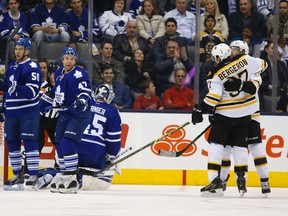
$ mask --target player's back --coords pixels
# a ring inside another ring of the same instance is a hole
[[[93,100],[91,104],[90,110],[93,114],[91,122],[86,129],[83,134],[81,142],[87,142],[92,143],[103,146],[106,146],[112,143],[117,149],[120,145],[121,127],[121,120],[119,112],[117,108],[109,104],[104,103],[100,103]]]
[[[257,95],[252,95],[243,91],[237,91],[231,92],[225,91],[223,87],[223,83],[226,82],[228,77],[235,77],[242,80],[244,82],[252,80],[258,88],[262,81],[261,78],[260,73],[267,67],[267,63],[263,60],[259,58],[255,58],[247,55],[243,55],[238,58],[234,59],[227,64],[222,67],[215,73],[213,78],[210,81],[210,85],[209,92],[207,96],[212,99],[212,104],[217,105],[215,112],[229,117],[239,117],[252,114],[256,112],[259,108]]]

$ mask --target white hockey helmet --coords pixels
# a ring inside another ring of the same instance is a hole
[[[106,102],[108,104],[110,104],[114,98],[115,97],[115,93],[113,91],[109,86],[108,84],[101,84],[100,86],[95,89],[94,94],[94,99],[97,100],[102,100]]]
[[[247,56],[249,53],[249,48],[248,44],[244,41],[240,40],[234,40],[236,41],[232,41],[230,45],[231,48],[234,47],[240,48],[238,49],[242,52],[244,49],[244,52]]]
[[[212,48],[211,53],[215,61],[216,61],[217,55],[221,60],[222,62],[225,59],[229,58],[231,55],[231,49],[227,44],[223,43],[216,45]]]

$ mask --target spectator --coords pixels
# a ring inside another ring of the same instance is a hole
[[[226,18],[225,15],[220,13],[218,4],[216,0],[206,0],[205,3],[205,12],[201,14],[201,31],[204,31],[205,27],[204,22],[208,15],[212,15],[214,16],[216,21],[214,29],[215,30],[219,31],[226,41],[228,39],[229,31],[228,23]]]
[[[115,76],[115,81],[117,81],[123,83],[125,82],[125,69],[122,63],[116,59],[112,56],[113,52],[113,45],[110,41],[105,41],[101,43],[100,50],[100,54],[93,57],[94,71],[93,69],[92,79],[92,83],[93,85],[101,80],[101,65],[105,64],[109,65],[114,68]]]
[[[286,38],[288,38],[288,1],[286,0],[280,0],[278,5],[279,13],[279,29],[281,33],[285,35],[286,33]],[[274,22],[274,15],[270,13],[267,23],[268,33],[273,28]]]
[[[120,34],[124,34],[126,30],[125,26],[128,21],[132,19],[132,17],[129,13],[125,12],[124,13],[125,5],[125,1],[123,0],[115,0],[114,4],[114,8],[112,10],[106,11],[99,17],[99,23],[102,34],[106,40],[109,40],[113,42],[113,40],[115,36]]]
[[[261,74],[262,78],[262,85],[260,86],[259,95],[262,100],[261,101],[261,111],[267,112],[271,112],[272,111],[271,107],[272,99],[272,76],[273,70],[272,72],[273,60],[273,43],[269,41],[265,48],[266,55],[267,56],[263,57],[267,62],[268,64],[268,68]],[[287,66],[284,62],[279,59],[280,56],[278,54],[277,59],[277,68],[278,70],[276,74],[277,104],[277,110],[280,111],[287,112],[287,108],[288,102],[287,98],[288,90],[288,70]]]
[[[265,21],[263,15],[257,12],[255,12],[253,7],[252,0],[240,0],[239,2],[240,8],[240,12],[235,12],[231,14],[228,18],[229,30],[229,37],[231,41],[241,39],[241,35],[243,30],[247,25],[252,26],[253,26],[254,36],[253,40],[258,43],[261,43],[262,40],[267,37],[267,29]]]
[[[246,42],[248,44],[249,48],[249,55],[253,56],[254,57],[260,57],[260,49],[261,45],[258,41],[254,40],[256,32],[255,34],[255,32],[253,26],[248,25],[244,27],[242,31],[242,40]]]
[[[143,51],[140,49],[138,49],[134,52],[132,60],[124,65],[125,67],[125,73],[126,75],[125,84],[128,85],[135,97],[139,95],[141,92],[139,85],[143,80],[148,79],[154,79],[153,73],[153,69],[152,65],[151,65],[144,60],[145,58]]]
[[[186,38],[187,43],[192,44],[193,44],[192,41],[194,40],[195,32],[195,20],[196,18],[194,14],[188,11],[187,12],[187,8],[188,0],[176,0],[176,8],[170,11],[164,16],[164,20],[166,21],[169,17],[172,17],[176,19],[177,23],[177,32],[179,32],[182,37]]]
[[[84,7],[83,8],[83,4],[82,0],[70,0],[70,5],[72,9],[67,15],[68,16],[68,20],[69,30],[71,37],[70,41],[82,41],[87,42],[88,40],[88,9]],[[93,27],[92,31],[93,35],[93,42],[95,43],[99,42],[98,38],[99,27],[96,19],[96,15],[94,14],[93,14]]]
[[[184,84],[187,74],[186,70],[182,68],[183,69],[176,69],[174,72],[175,85],[172,87],[165,90],[163,98],[163,101],[165,109],[176,110],[192,110],[194,103],[194,93],[193,89],[189,88]]]
[[[116,59],[125,63],[131,61],[133,54],[134,53],[136,49],[141,49],[144,53],[146,61],[150,59],[150,51],[149,44],[148,40],[147,40],[139,35],[139,29],[136,20],[129,20],[126,25],[126,34],[122,34],[115,36],[114,41],[114,50],[113,54]]]
[[[179,33],[177,31],[177,21],[173,18],[168,18],[165,22],[165,35],[161,36],[163,37],[156,38],[152,51],[154,62],[155,62],[159,61],[157,59],[165,57],[166,53],[167,43],[169,39],[176,39],[179,43],[181,48],[182,47],[184,46],[186,49],[187,51],[187,46],[185,42],[186,40],[185,38],[181,37]]]
[[[22,12],[19,11],[19,0],[9,0],[7,1],[8,5],[8,9],[7,13],[4,13],[2,18],[0,20],[0,32],[2,37],[6,39],[9,37],[9,36],[18,25],[19,23],[21,24],[21,28],[18,32],[13,38],[13,40],[17,40],[17,39],[25,37],[29,37],[29,33],[27,32],[28,24],[28,19],[27,15]]]
[[[9,0],[7,1],[8,5],[8,11],[0,16],[0,59],[4,60],[6,51],[7,41],[8,38],[12,33],[19,23],[21,24],[21,27],[17,34],[13,37],[13,40],[17,40],[17,39],[25,37],[29,37],[29,33],[27,32],[28,26],[28,19],[27,15],[22,12],[19,11],[19,0]]]
[[[192,68],[193,64],[191,59],[189,59],[187,55],[187,51],[185,47],[180,47],[180,45],[178,41],[174,39],[169,39],[167,43],[166,54],[166,56],[158,59],[157,58],[157,62],[155,62],[155,68],[157,75],[157,81],[158,83],[157,88],[159,92],[158,95],[162,93],[168,88],[172,87],[175,83],[174,75],[174,71],[177,69],[184,69],[188,71]]]
[[[116,108],[121,109],[127,109],[131,108],[132,104],[131,95],[130,90],[128,86],[120,82],[114,81],[115,75],[114,69],[111,66],[103,64],[101,70],[101,77],[104,81],[96,83],[93,87],[95,89],[102,84],[108,84],[115,94],[115,96],[111,103],[112,106],[113,104]]]
[[[144,0],[143,6],[139,14],[136,18],[139,28],[139,35],[148,40],[151,45],[153,45],[155,41],[155,38],[157,38],[164,35],[165,33],[165,27],[163,18],[159,13],[153,0]]]
[[[196,0],[192,0],[190,5],[189,9],[196,17]],[[200,14],[203,14],[205,11],[205,1],[207,0],[201,0],[200,3]]]
[[[62,7],[58,6],[54,0],[44,0],[44,3],[37,6],[35,10],[30,17],[31,27],[33,31],[33,38],[36,42],[38,47],[39,47],[41,41],[55,42],[59,41],[64,42],[68,42],[70,39],[69,33],[67,31],[67,15]]]
[[[142,94],[138,96],[135,100],[133,107],[133,109],[137,109],[154,110],[163,110],[164,108],[160,99],[155,95],[156,93],[154,84],[152,80],[148,79],[143,81],[142,82],[139,86],[141,90]]]
[[[273,15],[274,11],[274,0],[257,0],[257,11],[262,14],[264,15],[266,21],[270,16],[271,15]]]
[[[223,42],[224,42],[224,38],[223,37],[219,31],[214,30],[215,28],[216,21],[214,16],[209,14],[210,15],[206,16],[204,23],[205,27],[205,29],[204,31],[200,33],[200,60],[201,62],[210,61],[211,59],[211,51],[213,47],[214,46]]]

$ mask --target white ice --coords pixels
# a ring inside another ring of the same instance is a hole
[[[287,215],[288,211],[288,188],[272,188],[272,191],[268,198],[264,198],[261,193],[260,188],[256,188],[249,187],[245,197],[240,198],[236,187],[228,187],[224,197],[215,197],[205,198],[200,196],[200,187],[190,186],[167,186],[112,185],[108,191],[80,191],[76,194],[53,194],[49,190],[31,191],[0,191],[0,215],[3,216],[15,215],[20,216],[100,216],[196,216],[223,216],[227,215],[232,216],[280,216]]]

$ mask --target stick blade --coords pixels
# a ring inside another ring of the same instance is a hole
[[[163,150],[159,150],[158,153],[159,156],[172,157],[176,157],[176,152],[174,152]]]

